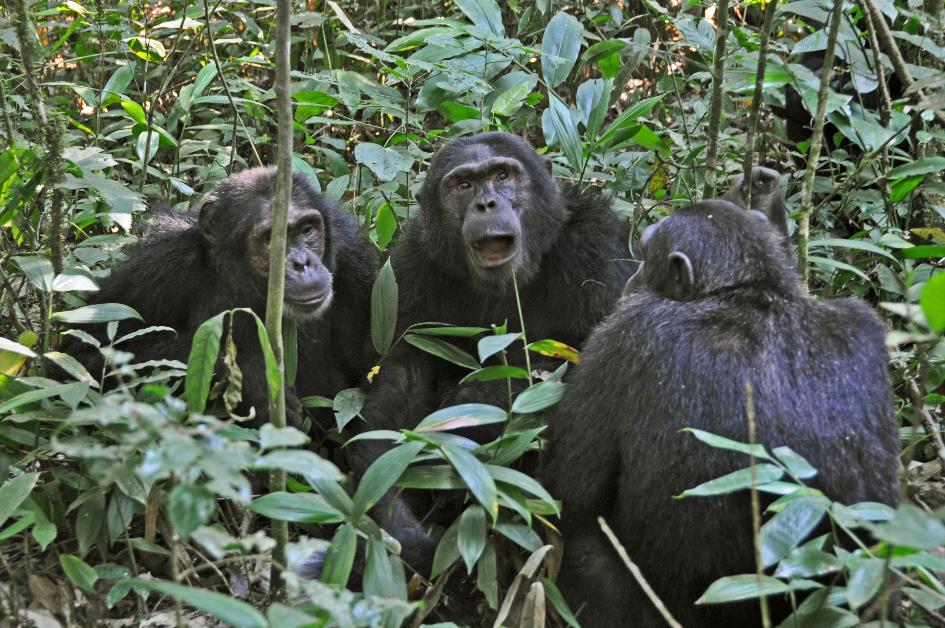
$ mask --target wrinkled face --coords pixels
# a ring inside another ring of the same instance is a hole
[[[319,317],[327,310],[333,297],[332,274],[325,265],[326,235],[324,218],[318,210],[292,205],[289,210],[287,235],[284,303],[286,316],[296,320],[307,320]],[[269,245],[272,225],[271,214],[265,213],[249,233],[248,248],[252,270],[262,279],[267,279],[269,271]]]
[[[467,264],[476,275],[492,280],[509,276],[522,263],[523,251],[522,213],[525,209],[529,186],[528,176],[521,162],[513,157],[496,155],[487,145],[474,145],[467,153],[467,158],[460,164],[448,171],[439,184],[439,192],[442,208],[455,223],[459,223]]]

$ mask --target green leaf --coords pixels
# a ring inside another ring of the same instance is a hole
[[[581,84],[578,88],[576,95],[576,103],[582,117],[582,121],[586,128],[586,135],[589,140],[594,140],[598,133],[609,108],[610,95],[613,87],[613,81],[609,79],[591,79]]]
[[[500,522],[495,525],[495,529],[501,534],[524,549],[529,552],[536,552],[542,545],[541,539],[534,530],[525,525],[514,523]]]
[[[13,260],[31,283],[40,290],[46,292],[51,291],[54,278],[54,271],[52,263],[47,258],[40,256],[32,255],[30,256],[14,256]]]
[[[938,258],[945,257],[945,246],[937,245],[918,245],[903,250],[902,253],[903,257],[910,259],[919,259]]]
[[[564,394],[565,384],[555,381],[543,381],[526,389],[515,398],[511,409],[512,413],[524,414],[537,412],[548,409],[558,403]]]
[[[749,455],[754,453],[755,458],[771,460],[772,458],[763,445],[759,444],[752,445],[739,442],[701,430],[694,428],[683,428],[682,432],[689,432],[699,440],[715,448],[734,451]]]
[[[749,488],[752,484],[752,468],[748,467],[731,473],[724,476],[704,483],[694,488],[686,490],[677,498],[726,494]],[[773,464],[757,464],[755,468],[755,484],[760,485],[780,479],[783,475],[783,470]]]
[[[430,578],[433,579],[460,558],[460,554],[457,542],[458,537],[460,520],[456,519],[450,526],[443,535],[440,540],[435,551]]]
[[[411,467],[405,470],[395,485],[402,488],[443,490],[464,489],[465,485],[455,472],[451,465],[425,465]]]
[[[505,32],[501,17],[501,11],[495,0],[456,0],[455,4],[470,20],[478,29],[486,33],[490,33],[497,37],[505,37]]]
[[[31,358],[35,358],[37,354],[30,348],[19,343],[0,336],[0,351],[7,351]]]
[[[881,255],[893,260],[896,260],[895,256],[885,249],[872,243],[859,240],[842,239],[834,238],[822,238],[810,241],[809,248],[828,247],[832,247],[862,250]]]
[[[929,174],[938,173],[945,169],[945,157],[937,156],[932,156],[918,159],[901,165],[891,169],[887,174],[887,178],[890,180]]]
[[[61,554],[59,558],[62,569],[71,582],[79,588],[88,593],[95,593],[94,585],[99,576],[93,568],[80,558],[76,556],[68,554]]]
[[[337,426],[339,432],[352,420],[359,415],[363,406],[366,396],[364,392],[359,388],[350,388],[340,391],[335,397],[332,404]]]
[[[520,109],[531,90],[531,86],[526,82],[519,82],[514,85],[500,94],[493,103],[491,107],[491,113],[495,115],[507,117],[511,116]],[[478,111],[476,116],[478,118]]]
[[[126,305],[115,303],[101,303],[77,308],[72,310],[54,313],[51,318],[55,321],[68,324],[84,324],[108,322],[130,319],[144,320],[137,311]]]
[[[423,432],[445,431],[447,430],[493,424],[503,422],[507,419],[507,413],[502,409],[495,406],[483,404],[462,404],[441,409],[425,417],[416,427],[414,431]]]
[[[867,524],[867,527],[877,539],[905,547],[930,550],[945,544],[945,524],[934,515],[926,513],[918,507],[908,503],[902,503],[897,510],[893,518],[886,522],[875,524]]]
[[[627,132],[637,125],[638,118],[650,115],[652,111],[662,100],[667,94],[663,93],[640,101],[621,113],[605,130],[597,140],[597,146],[604,147],[611,143],[621,142],[628,137]],[[636,134],[635,130],[628,135]]]
[[[781,511],[763,525],[760,531],[762,565],[767,568],[785,557],[809,535],[823,518],[829,505],[829,501],[819,497],[802,497],[793,500]]]
[[[574,17],[559,10],[552,18],[546,27],[542,37],[541,50],[541,65],[543,78],[548,86],[549,92],[566,80],[578,57],[582,43],[584,30],[582,24]]]
[[[278,428],[268,422],[260,427],[259,434],[259,446],[263,449],[271,449],[283,447],[298,447],[304,445],[310,441],[309,436],[296,428],[290,426],[282,428]]]
[[[203,589],[193,588],[157,579],[147,580],[135,578],[127,580],[135,587],[159,592],[170,595],[195,608],[211,615],[237,628],[268,628],[268,624],[264,616],[252,606],[233,597]]]
[[[6,481],[0,488],[0,528],[4,525],[6,521],[27,497],[28,497],[39,477],[39,473],[26,473]]]
[[[63,271],[52,280],[51,291],[61,292],[80,291],[98,291],[99,287],[93,278],[90,271],[78,267],[74,267]]]
[[[477,327],[443,326],[429,327],[418,326],[416,325],[409,328],[410,333],[434,336],[461,337],[466,338],[475,336],[491,330],[489,328]]]
[[[846,589],[848,604],[854,610],[868,603],[879,591],[884,581],[885,575],[885,560],[878,558],[864,558],[855,561],[850,570]]]
[[[178,484],[171,490],[167,500],[167,512],[171,523],[174,529],[181,537],[184,542],[188,541],[191,534],[198,528],[207,522],[215,511],[215,495],[203,485]]]
[[[928,280],[922,290],[919,300],[920,306],[931,328],[935,331],[939,333],[945,332],[945,273],[941,272]]]
[[[215,368],[218,359],[224,319],[228,312],[221,312],[200,325],[195,332],[192,340],[191,349],[187,363],[187,373],[184,396],[189,408],[192,412],[204,412]]]
[[[471,574],[472,570],[483,551],[486,544],[486,533],[487,529],[485,512],[481,507],[473,505],[466,509],[461,516],[457,540],[457,546],[467,568],[467,573]]]
[[[757,598],[763,596],[787,593],[791,590],[787,584],[770,576],[750,574],[745,574],[720,578],[711,584],[703,595],[697,600],[695,604],[716,604]]]
[[[58,396],[74,409],[89,390],[89,382],[72,382],[74,383],[59,384],[43,388],[28,391],[17,395],[0,405],[0,414],[7,412],[14,409],[40,400]]]
[[[136,124],[147,126],[147,116],[143,108],[139,104],[132,100],[126,98],[121,100],[120,106]]]
[[[291,493],[280,491],[261,496],[251,502],[248,508],[257,513],[272,519],[302,523],[337,523],[344,520],[344,514],[329,505],[322,496],[311,493]]]
[[[555,610],[566,623],[572,628],[580,628],[579,624],[556,584],[547,578],[542,578],[541,582],[545,590],[547,598],[552,604]]]
[[[382,251],[386,249],[392,240],[397,228],[397,219],[395,213],[388,202],[383,202],[377,212],[375,223],[375,228],[377,235],[377,246]]]
[[[469,490],[485,508],[495,523],[497,518],[499,505],[495,483],[485,467],[473,454],[466,450],[452,445],[443,445],[442,450],[448,460],[463,480]]]
[[[372,143],[360,143],[355,148],[355,157],[357,161],[370,169],[380,181],[392,181],[398,174],[408,171],[412,166],[414,159],[403,149],[399,147],[393,148],[388,148]]]
[[[120,101],[122,96],[134,77],[135,64],[131,61],[126,64],[119,66],[107,81],[102,91],[101,107],[105,108],[116,102]]]
[[[563,360],[576,364],[580,362],[580,355],[578,350],[564,343],[550,339],[542,339],[528,345],[528,350],[545,356]]]
[[[808,461],[799,454],[787,446],[782,446],[774,449],[774,454],[787,468],[790,474],[799,479],[809,479],[815,477],[818,472]]]
[[[280,469],[290,473],[295,473],[307,479],[310,483],[325,480],[332,480],[336,481],[342,479],[342,474],[334,464],[311,451],[295,449],[272,450],[255,460],[253,467],[257,469]]]
[[[495,481],[511,485],[533,495],[550,506],[556,512],[559,510],[556,502],[541,484],[530,476],[517,470],[492,464],[485,464],[486,468]]]
[[[522,333],[510,333],[498,335],[487,336],[479,340],[477,347],[480,362],[484,362],[490,357],[506,348],[514,342],[522,337]]]
[[[322,583],[343,587],[347,584],[353,566],[357,544],[357,536],[354,528],[349,522],[338,528],[326,553],[320,579]]]
[[[495,545],[491,542],[487,542],[479,560],[477,566],[477,587],[483,594],[491,609],[496,609],[498,600],[498,590],[497,567]]]
[[[371,302],[371,337],[375,350],[381,355],[386,354],[392,343],[396,328],[398,304],[398,286],[389,258],[381,268],[372,287]]]
[[[392,562],[387,556],[382,539],[378,537],[370,537],[367,542],[367,553],[363,583],[364,592],[366,596],[376,596],[381,598],[398,599],[406,599],[406,591],[400,592],[401,587],[394,573]],[[394,558],[399,563],[400,559]]]
[[[550,105],[546,112],[550,119],[551,125],[554,130],[554,139],[562,148],[564,155],[573,170],[580,172],[583,166],[583,150],[577,128],[567,105],[557,96],[549,94]]]
[[[491,381],[508,378],[517,379],[528,379],[528,373],[524,368],[504,365],[495,365],[481,368],[465,376],[460,382],[461,384],[478,381]]]
[[[372,463],[361,479],[359,483],[353,499],[353,514],[351,519],[356,521],[374,505],[394,484],[403,472],[415,458],[424,447],[424,443],[416,441],[411,441],[398,446],[385,453]]]
[[[426,352],[463,367],[472,370],[477,370],[480,366],[474,357],[461,349],[452,344],[434,337],[430,337],[413,333],[409,333],[404,336],[404,340],[408,343]]]

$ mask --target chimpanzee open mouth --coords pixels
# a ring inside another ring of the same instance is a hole
[[[511,235],[504,235],[500,236],[487,236],[474,241],[470,245],[480,266],[491,268],[501,266],[514,258],[517,252],[517,242],[515,236]]]

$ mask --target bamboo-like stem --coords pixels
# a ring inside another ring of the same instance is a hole
[[[285,274],[288,211],[291,200],[292,182],[292,134],[293,128],[290,87],[291,0],[277,0],[276,65],[275,89],[277,106],[277,163],[276,184],[270,244],[269,279],[266,314],[266,331],[283,379],[277,395],[269,400],[269,421],[275,428],[284,428],[286,423],[285,372],[282,326]],[[280,571],[286,563],[286,548],[288,541],[288,523],[274,518],[271,523],[271,532],[275,543],[270,583],[270,589],[274,597],[284,597],[284,586],[281,582]],[[270,475],[270,492],[284,491],[286,486],[286,474],[284,470],[273,470]]]

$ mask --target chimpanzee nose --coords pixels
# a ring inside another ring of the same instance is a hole
[[[485,212],[489,210],[495,209],[496,205],[496,201],[494,199],[490,199],[486,201],[480,200],[476,202],[476,209],[480,212]]]
[[[313,266],[314,260],[311,255],[304,253],[300,254],[296,254],[291,256],[288,262],[289,270],[298,274],[304,274],[310,270]]]

